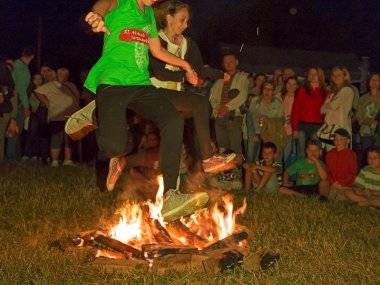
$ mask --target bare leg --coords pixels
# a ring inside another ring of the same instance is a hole
[[[319,191],[320,195],[325,197],[327,198],[329,194],[329,182],[326,180],[322,180],[319,185]]]
[[[290,196],[295,196],[300,197],[304,196],[304,195],[298,192],[294,191],[287,187],[282,186],[281,188],[280,186],[279,193]]]
[[[253,178],[253,172],[249,165],[247,164],[244,165],[245,170],[244,185],[244,189],[247,191],[249,191],[252,186]]]
[[[266,186],[267,183],[273,174],[268,172],[264,172],[263,176],[261,178],[257,173],[257,177],[258,175],[260,182],[259,180],[258,185],[257,189],[259,190]]]
[[[366,196],[356,194],[353,190],[349,191],[345,191],[345,197],[351,201],[357,203],[362,203],[369,202],[367,197],[364,197]]]

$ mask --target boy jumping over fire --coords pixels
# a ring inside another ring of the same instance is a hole
[[[180,157],[183,133],[183,120],[177,111],[165,96],[165,90],[155,88],[151,84],[148,68],[149,63],[148,50],[155,57],[167,63],[182,68],[186,73],[187,80],[192,84],[197,84],[197,75],[186,61],[172,55],[162,48],[159,40],[152,5],[158,0],[98,0],[94,6],[92,12],[88,13],[85,19],[94,32],[105,32],[102,56],[90,71],[85,83],[85,87],[96,94],[96,100],[98,127],[96,135],[99,148],[98,159],[105,160],[110,159],[107,186],[108,190],[112,190],[123,168],[125,149],[127,144],[126,113],[127,107],[146,118],[153,121],[160,129],[161,138],[160,155],[160,168],[163,174],[165,189],[165,200],[162,212],[165,220],[169,221],[192,213],[206,204],[208,200],[208,193],[183,194],[175,190],[179,171]],[[219,158],[220,163],[227,163]]]

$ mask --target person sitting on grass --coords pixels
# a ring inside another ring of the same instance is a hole
[[[335,131],[334,136],[334,144],[335,148],[327,152],[325,159],[328,171],[329,180],[330,186],[328,193],[322,193],[323,195],[335,200],[345,200],[344,191],[350,189],[354,183],[357,172],[357,160],[355,152],[349,149],[349,145],[351,136],[349,132],[345,129],[341,128]]]
[[[246,169],[245,176],[245,190],[249,191],[254,183],[255,187],[255,191],[270,194],[278,193],[279,185],[278,175],[281,175],[282,171],[281,164],[276,161],[277,152],[277,148],[275,144],[271,142],[265,142],[262,147],[262,160],[254,164],[245,164],[244,167]]]
[[[326,188],[328,185],[327,176],[328,178],[324,163],[320,160],[321,146],[319,140],[310,140],[306,145],[306,158],[300,158],[288,167],[284,173],[283,178],[283,185],[280,189],[280,193],[288,195],[310,195],[322,193],[326,193]],[[296,182],[294,186],[288,179],[292,176],[296,176]]]
[[[380,148],[373,147],[368,149],[367,157],[368,165],[362,168],[358,176],[357,176],[352,190],[345,191],[346,198],[353,202],[357,203],[361,206],[372,206],[380,209]]]

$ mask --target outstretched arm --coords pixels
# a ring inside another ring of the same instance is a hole
[[[171,54],[166,50],[162,48],[161,43],[158,37],[154,38],[150,38],[149,41],[149,48],[151,53],[154,57],[171,65],[177,66],[181,68],[185,71],[186,71],[186,77],[189,82],[194,85],[196,84],[198,80],[197,75],[192,68],[188,62],[182,59]]]
[[[90,12],[86,15],[85,20],[91,27],[93,32],[103,32],[109,34],[111,34],[110,33],[106,26],[105,26],[103,18],[109,11],[117,6],[117,0],[98,0],[94,5],[91,12]]]

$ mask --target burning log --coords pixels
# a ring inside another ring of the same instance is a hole
[[[151,259],[168,255],[173,254],[195,254],[199,253],[198,249],[194,247],[188,246],[173,245],[167,244],[169,245],[155,244],[147,244],[142,246],[142,252],[144,257],[148,259]]]
[[[93,245],[102,249],[107,249],[122,253],[128,256],[136,258],[142,258],[141,250],[140,252],[139,250],[112,238],[101,235],[93,239]]]
[[[158,220],[154,219],[149,219],[149,223],[151,227],[152,232],[155,239],[158,243],[173,243],[173,241],[168,232],[160,223]]]
[[[239,243],[245,241],[249,238],[249,234],[245,231],[235,233],[229,236],[210,245],[202,250],[202,252],[207,252],[211,250],[222,249],[229,248],[227,247],[233,248],[239,245]]]
[[[124,254],[125,253],[116,252],[111,250],[101,249],[102,250],[98,249],[96,253],[95,258],[97,258],[101,257],[113,259],[125,259],[129,257]]]
[[[169,233],[172,237],[173,238],[178,240],[183,243],[187,244],[191,244],[198,248],[202,248],[206,246],[209,242],[207,240],[195,234],[188,229],[182,222],[178,221],[171,223],[166,226]]]

